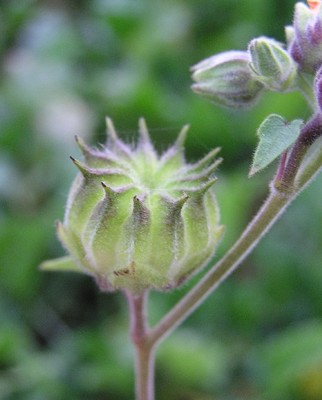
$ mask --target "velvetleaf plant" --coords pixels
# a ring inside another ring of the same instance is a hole
[[[136,400],[154,400],[154,358],[157,345],[182,322],[237,268],[296,197],[311,181],[322,168],[322,33],[322,7],[318,1],[308,1],[308,5],[296,3],[293,25],[286,27],[286,45],[265,37],[252,39],[246,51],[231,51],[212,56],[192,67],[193,90],[216,104],[232,108],[248,108],[268,91],[280,92],[301,91],[308,103],[313,115],[307,121],[297,120],[289,122],[275,113],[266,118],[257,131],[259,139],[250,171],[251,176],[259,172],[275,160],[279,160],[276,173],[269,186],[269,196],[236,242],[153,328],[149,326],[147,315],[147,296],[150,290],[170,290],[178,286],[207,263],[214,253],[223,231],[219,221],[219,213],[213,189],[215,171],[220,161],[216,159],[218,148],[212,151],[196,164],[188,164],[184,158],[184,139],[186,128],[182,130],[175,144],[161,156],[157,154],[150,140],[144,120],[139,121],[139,138],[136,146],[127,145],[117,135],[110,119],[107,123],[108,137],[107,144],[100,148],[90,148],[78,137],[77,142],[85,158],[84,163],[71,158],[79,171],[70,191],[63,223],[57,223],[57,235],[70,255],[43,263],[43,270],[79,271],[93,276],[102,291],[121,290],[128,299],[130,319],[130,333],[136,352],[135,368],[136,386]]]

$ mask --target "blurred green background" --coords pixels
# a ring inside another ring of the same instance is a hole
[[[129,342],[126,303],[120,294],[100,294],[91,279],[80,275],[38,272],[37,267],[42,260],[65,254],[55,236],[54,221],[63,217],[64,203],[76,170],[67,156],[80,156],[74,142],[74,134],[79,135],[92,144],[104,141],[104,116],[111,116],[121,136],[130,140],[135,137],[138,117],[145,116],[158,150],[166,149],[186,122],[191,124],[187,145],[187,158],[193,162],[215,146],[221,146],[225,161],[220,168],[217,190],[226,232],[217,256],[223,253],[238,235],[264,199],[274,168],[267,169],[259,176],[248,180],[247,175],[256,140],[256,127],[272,111],[289,119],[310,117],[303,99],[298,94],[268,94],[251,110],[236,112],[218,108],[191,93],[189,67],[204,58],[227,49],[244,49],[251,38],[262,35],[284,40],[284,25],[291,23],[294,1],[222,0],[95,0],[91,1],[79,0],[8,0],[0,2],[0,374],[0,399],[13,400],[133,400],[132,350]],[[321,176],[299,199],[237,272],[181,327],[160,346],[157,359],[157,400],[322,400],[322,244]],[[190,286],[170,294],[154,293],[151,297],[151,323],[156,322]]]

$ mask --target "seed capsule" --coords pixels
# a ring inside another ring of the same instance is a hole
[[[217,149],[211,152],[199,162],[192,164],[185,163],[183,142],[187,131],[187,126],[182,130],[176,142],[163,154],[159,156],[153,146],[144,120],[140,119],[138,144],[134,147],[128,145],[118,137],[111,120],[107,119],[108,138],[105,146],[99,150],[88,147],[79,137],[75,139],[86,160],[82,162],[70,157],[79,171],[69,194],[63,223],[57,223],[57,235],[71,257],[43,263],[42,268],[49,270],[77,270],[93,276],[102,290],[125,289],[137,294],[148,288],[159,290],[175,288],[203,266],[212,257],[223,230],[219,223],[219,211],[212,187],[216,180],[214,173],[220,161],[216,159]]]

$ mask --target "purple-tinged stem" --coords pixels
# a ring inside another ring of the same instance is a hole
[[[149,340],[149,327],[148,329],[146,310],[147,298],[148,292],[142,293],[144,294],[136,295],[126,291],[126,296],[128,301],[130,316],[130,335],[135,348],[135,376],[136,396],[136,400],[154,400],[154,376],[155,352],[154,347]]]
[[[310,119],[302,129],[300,134],[290,153],[283,171],[282,176],[275,180],[275,186],[278,190],[285,191],[293,191],[298,188],[294,188],[294,180],[303,159],[308,149],[322,134],[322,114],[316,114]]]
[[[280,161],[276,175],[275,180],[275,182],[277,182],[281,181],[286,166],[287,156],[288,158],[288,153],[286,150],[282,155]]]

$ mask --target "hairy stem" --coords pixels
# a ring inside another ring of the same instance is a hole
[[[154,348],[150,348],[147,346],[141,346],[135,345],[136,357],[135,367],[136,381],[136,400],[154,400],[154,380],[155,358],[155,353]]]
[[[148,339],[149,335],[147,323],[146,311],[147,295],[147,291],[141,295],[136,295],[126,292],[126,295],[128,302],[130,314],[130,335],[135,348],[135,376],[136,396],[136,400],[154,400],[154,370],[155,354],[154,347]]]

